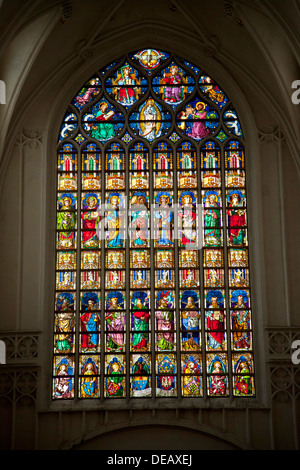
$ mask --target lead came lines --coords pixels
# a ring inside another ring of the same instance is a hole
[[[65,114],[58,140],[57,174],[56,259],[52,398],[56,400],[85,399],[150,398],[255,397],[247,214],[245,153],[242,130],[232,103],[218,85],[200,69],[167,53],[150,49],[130,54],[119,63],[114,63],[88,80],[74,98]]]

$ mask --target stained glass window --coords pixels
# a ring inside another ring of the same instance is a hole
[[[249,260],[246,172],[246,149],[243,131],[234,104],[216,82],[201,68],[166,52],[148,49],[129,54],[95,73],[76,94],[64,116],[57,141],[56,269],[54,305],[53,374],[52,396],[54,400],[170,397],[174,398],[255,397],[252,311]]]

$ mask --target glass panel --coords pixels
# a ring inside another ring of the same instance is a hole
[[[55,226],[56,252],[53,334],[53,364],[52,397],[56,399],[163,398],[255,397],[252,307],[249,255],[247,194],[246,187],[246,155],[242,129],[235,109],[223,89],[202,69],[169,53],[154,49],[144,49],[132,53],[94,73],[77,92],[65,113],[57,136],[57,188]]]

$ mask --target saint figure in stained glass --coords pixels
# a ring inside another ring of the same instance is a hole
[[[73,343],[73,333],[75,325],[75,318],[74,313],[71,309],[68,304],[64,302],[64,304],[60,310],[60,314],[56,315],[55,322],[55,332],[57,333],[56,338],[57,339],[56,344],[56,352],[65,353],[72,352],[74,344]]]
[[[210,191],[206,193],[204,201],[205,205],[204,216],[204,240],[206,246],[212,245],[213,246],[217,246],[221,244],[221,232],[220,228],[221,224],[221,212],[218,207],[219,201],[219,196],[217,192],[213,191]]]
[[[106,381],[107,392],[109,396],[118,397],[122,397],[124,390],[124,378],[122,375],[124,371],[123,367],[119,360],[115,356],[107,367],[107,373],[110,374],[107,378]]]
[[[251,378],[252,367],[250,361],[244,356],[242,356],[236,361],[234,369],[235,373],[240,374],[235,376],[234,383],[235,395],[239,396],[248,395],[252,393],[252,376]]]
[[[204,94],[208,97],[214,102],[221,108],[228,102],[228,99],[224,93],[220,88],[221,87],[217,86],[209,76],[201,76],[199,82],[200,88]]]
[[[141,107],[140,112],[140,136],[145,138],[150,141],[151,141],[157,138],[161,135],[161,113],[159,107],[155,103],[153,99],[148,99],[145,104],[145,105]]]
[[[195,139],[199,140],[206,137],[211,134],[209,129],[208,129],[206,121],[207,117],[206,103],[199,101],[195,103],[194,107],[190,104],[186,106],[185,110],[181,111],[181,112],[178,116],[178,124],[181,130],[186,131],[186,135]],[[191,126],[187,124],[191,122]]]
[[[69,362],[66,358],[62,358],[61,362],[57,366],[55,370],[56,377],[54,381],[54,397],[64,399],[72,398],[73,394],[72,392],[73,386],[73,380],[72,376],[73,372],[73,369]]]
[[[115,131],[114,126],[112,122],[110,122],[115,114],[113,109],[108,110],[109,106],[107,102],[103,102],[99,104],[99,109],[95,117],[96,124],[90,126],[91,131],[90,132],[91,137],[101,141],[105,141],[115,136]]]
[[[230,202],[227,212],[228,216],[229,236],[230,244],[233,246],[239,246],[244,244],[245,236],[245,230],[241,227],[245,227],[246,223],[246,214],[244,209],[240,209],[239,206],[242,205],[242,200],[239,190],[231,194],[229,198]]]
[[[140,88],[137,87],[140,85],[140,80],[137,76],[137,71],[133,69],[130,65],[126,64],[117,71],[117,76],[112,82],[114,87],[112,91],[116,100],[124,106],[128,106],[132,105],[135,101],[139,99]]]
[[[123,233],[119,230],[122,226],[122,219],[119,212],[122,207],[123,201],[123,196],[119,193],[111,193],[107,200],[109,208],[106,215],[107,229],[107,246],[115,248],[119,247],[123,247],[124,240],[122,239]]]
[[[79,107],[79,108],[84,106],[96,96],[100,93],[99,78],[95,77],[88,82],[86,86],[84,86],[78,95],[75,99],[75,106]]]
[[[61,211],[57,215],[57,228],[59,231],[58,237],[59,241],[59,248],[70,248],[74,247],[74,240],[75,234],[73,230],[75,230],[76,226],[75,199],[73,195],[65,193],[67,194],[62,195],[60,199],[60,207]]]
[[[142,192],[137,192],[132,195],[131,201],[131,205],[130,209],[131,215],[131,247],[143,247],[148,246],[149,234],[149,229],[148,227],[149,223],[148,202],[148,198],[146,194]]]
[[[170,104],[176,104],[181,102],[185,98],[185,94],[187,91],[187,87],[183,85],[186,84],[187,80],[183,78],[182,73],[179,69],[175,64],[170,66],[169,72],[163,71],[163,75],[160,81],[160,91],[163,100]]]
[[[100,216],[97,210],[100,202],[97,194],[93,193],[89,193],[84,196],[83,202],[82,225],[83,232],[82,235],[83,247],[88,248],[98,247],[99,243],[99,238],[97,232],[97,225],[100,220]]]
[[[225,325],[224,324],[224,314],[218,310],[211,311],[213,312],[207,311],[206,314],[206,325],[208,330],[207,340],[208,338],[208,349],[224,349],[224,343],[223,345],[225,335],[224,332]]]
[[[233,290],[231,294],[231,304],[232,308],[241,309],[245,308],[249,308],[249,296],[246,290]]]
[[[97,348],[98,342],[98,336],[97,331],[99,331],[100,325],[100,317],[98,313],[92,311],[88,311],[90,312],[83,313],[80,318],[81,322],[82,340],[81,346],[83,350],[93,350]],[[89,310],[94,310],[94,302],[91,297],[89,300]]]
[[[216,356],[209,366],[209,371],[211,375],[209,377],[209,394],[215,396],[223,396],[226,394],[227,382],[227,377],[224,375],[226,371],[225,366],[218,356]]]
[[[124,342],[125,314],[122,312],[117,312],[113,311],[113,312],[106,314],[106,325],[108,333],[107,338],[107,347],[109,351],[123,351],[124,346]]]
[[[197,236],[196,227],[196,207],[195,209],[196,199],[195,194],[191,191],[185,191],[180,194],[179,200],[180,210],[178,215],[181,231],[180,246],[186,246],[195,245]]]
[[[146,304],[147,293],[143,292],[135,292],[132,299],[133,304],[132,309],[133,325],[132,346],[133,350],[144,351],[148,349],[149,333],[149,329],[150,313]]]
[[[234,348],[237,349],[250,349],[250,312],[247,310],[237,310],[235,311],[231,311],[233,336]]]
[[[97,368],[94,362],[89,358],[84,365],[81,371],[82,376],[81,381],[81,398],[91,398],[95,396],[98,389],[98,380],[97,376],[98,372]]]
[[[156,197],[156,205],[157,209],[154,214],[155,219],[157,219],[158,230],[156,232],[156,244],[160,246],[168,246],[173,244],[172,238],[171,223],[173,220],[173,212],[170,206],[171,206],[172,197],[169,192],[160,192]]]
[[[200,372],[200,368],[197,362],[191,355],[187,360],[183,368],[183,396],[199,396],[201,389],[201,378],[199,374]]]

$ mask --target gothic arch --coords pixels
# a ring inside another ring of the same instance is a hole
[[[245,124],[244,126],[245,132],[245,137],[247,144],[247,152],[250,154],[257,155],[257,152],[254,150],[257,144],[256,131],[252,118],[252,114],[248,108],[248,114],[245,110],[247,109],[247,104],[245,99],[236,86],[230,81],[230,77],[227,75],[228,83],[228,88],[232,88],[232,92],[235,97],[234,104],[238,110],[240,104],[240,108],[242,115],[241,121],[244,117]],[[58,109],[63,109],[64,100],[58,97],[57,102],[59,103],[58,108],[54,111],[55,107],[53,107],[53,113],[51,117],[52,125],[49,125],[50,133],[49,131],[47,140],[48,144],[48,155],[53,154],[54,150],[53,145],[53,141],[51,135],[53,131],[57,132],[58,121],[57,116],[63,111],[58,111]],[[247,168],[250,184],[249,189],[250,197],[251,199],[251,191],[257,195],[257,192],[250,186],[256,183],[255,178],[251,178],[251,172],[256,171],[254,166],[255,164],[255,159],[249,159]],[[260,309],[255,306],[259,304],[260,300],[259,290],[259,286],[254,286],[254,293],[258,288],[253,304],[258,316]],[[70,81],[68,81],[68,85],[66,84],[61,91],[60,97],[65,96],[71,94],[66,92],[67,88],[70,88]],[[259,215],[256,213],[257,207],[251,207],[251,201],[250,203],[250,220],[253,216],[251,213],[252,209],[254,213],[254,218]],[[255,319],[254,322],[258,331],[258,339],[260,335],[259,320]],[[256,237],[255,230],[256,227],[254,223],[254,226],[251,230],[251,237]],[[77,78],[74,73],[71,80],[77,82]],[[257,339],[254,341],[259,344],[261,342]],[[219,75],[222,75],[220,68],[218,71]],[[262,387],[259,383],[258,390]],[[257,371],[259,377],[259,365]],[[223,74],[226,75],[225,71],[222,70]],[[51,272],[52,271],[48,270],[47,275]],[[49,298],[47,301],[49,309]],[[93,65],[89,65],[89,69],[90,69]],[[52,163],[48,159],[48,164]],[[258,256],[258,251],[256,251],[256,256]],[[78,75],[82,74],[81,70]],[[48,267],[52,264],[49,262]],[[86,77],[86,69],[84,72]],[[257,276],[253,276],[254,280]],[[233,88],[236,92],[233,93]],[[251,122],[251,125],[246,125]],[[259,391],[257,396],[260,396]],[[54,161],[52,164],[54,168]],[[92,62],[94,64],[94,59]]]
[[[111,425],[107,424],[101,428],[98,428],[89,433],[81,435],[69,441],[63,443],[60,448],[62,450],[114,450],[116,441],[122,441],[124,450],[165,450],[163,449],[177,450],[179,445],[181,450],[206,450],[213,448],[217,445],[218,449],[227,450],[251,450],[252,447],[242,442],[237,438],[227,433],[210,426],[197,424],[183,419],[163,419],[147,418],[142,420],[134,419]]]

